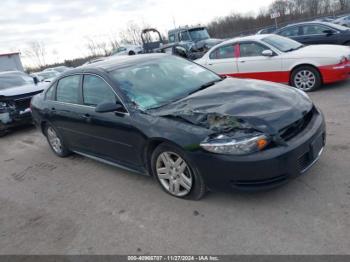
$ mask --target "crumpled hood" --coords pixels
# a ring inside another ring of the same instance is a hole
[[[36,84],[32,83],[34,84],[29,84],[16,87],[7,88],[2,90],[0,90],[0,97],[5,96],[3,97],[8,97],[21,95],[33,93],[37,92],[42,91],[48,86],[48,83],[40,83]]]
[[[232,78],[228,78],[213,86],[201,91],[195,93],[190,96],[161,108],[154,110],[150,110],[150,115],[165,116],[169,116],[181,118],[193,124],[202,126],[217,132],[222,131],[230,132],[229,131],[238,127],[244,128],[248,127],[273,135],[277,134],[279,130],[299,120],[312,109],[313,105],[311,100],[299,93],[299,91],[293,88],[270,82],[254,80],[247,80]]]

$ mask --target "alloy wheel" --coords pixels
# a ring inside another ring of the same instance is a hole
[[[53,149],[57,154],[61,154],[63,151],[62,145],[61,141],[56,132],[52,127],[48,127],[47,132],[48,140],[50,144]]]
[[[156,163],[156,169],[157,175],[161,184],[167,192],[175,196],[179,197],[183,197],[189,194],[192,188],[193,182],[193,177],[191,171],[188,166],[184,159],[177,154],[173,152],[162,152],[158,157]]]
[[[315,86],[316,82],[316,77],[314,73],[308,70],[301,70],[295,75],[294,79],[295,87],[302,90],[307,91],[311,89]]]

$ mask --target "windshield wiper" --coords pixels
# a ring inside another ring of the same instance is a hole
[[[202,85],[197,89],[188,93],[188,95],[190,95],[205,89],[214,85],[218,82],[219,82],[225,79],[226,78],[222,78],[212,81],[209,82]]]

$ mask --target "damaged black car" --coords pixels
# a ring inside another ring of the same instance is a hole
[[[33,96],[43,91],[46,84],[38,83],[38,79],[32,77],[22,72],[18,71],[7,71],[0,73],[0,136],[7,134],[11,128],[22,125],[28,124],[32,122],[30,107],[30,102]]]
[[[244,80],[232,78],[224,78],[196,64],[178,57],[161,54],[151,54],[112,59],[92,64],[63,74],[43,93],[34,97],[32,101],[32,111],[35,122],[42,131],[55,154],[63,158],[73,152],[87,157],[143,174],[151,175],[157,180],[164,191],[177,198],[199,199],[209,190],[252,190],[267,189],[278,186],[306,172],[320,157],[326,142],[325,122],[323,115],[304,92],[284,85],[254,80]]]

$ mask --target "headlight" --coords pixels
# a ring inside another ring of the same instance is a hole
[[[4,108],[7,107],[7,103],[5,102],[0,102],[0,108]]]
[[[242,155],[253,153],[261,150],[265,148],[269,143],[269,139],[264,135],[260,134],[261,135],[253,135],[248,137],[236,138],[232,138],[225,135],[219,135],[213,138],[209,138],[202,142],[200,146],[207,151],[218,154]]]

